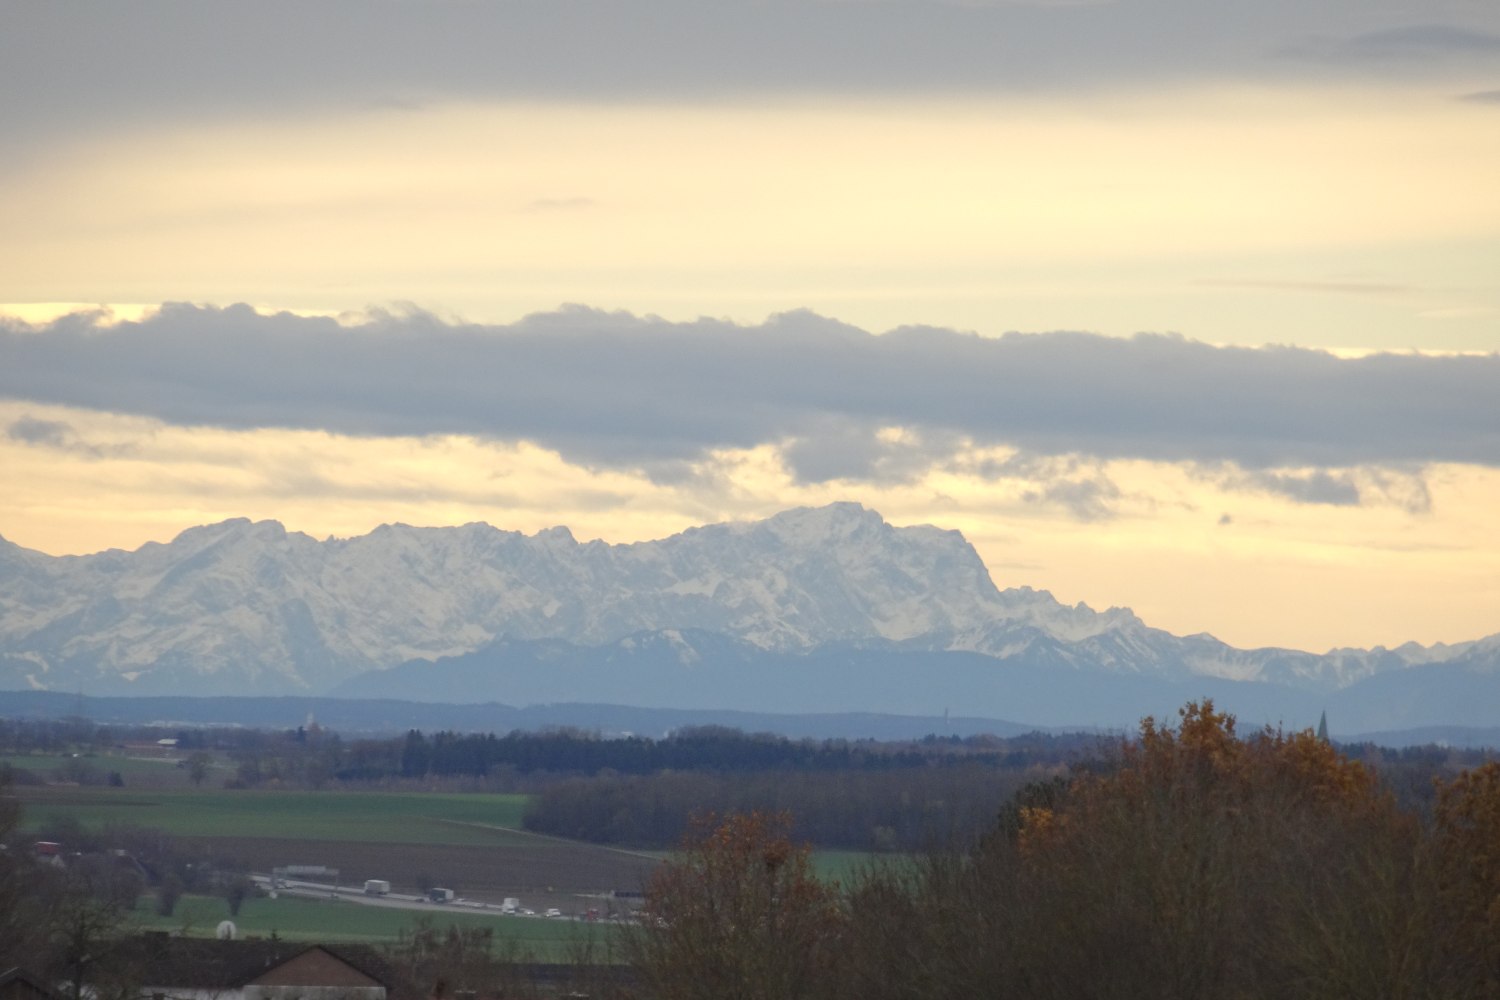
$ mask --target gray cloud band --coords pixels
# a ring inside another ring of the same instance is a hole
[[[318,429],[360,436],[463,434],[497,440],[530,440],[590,467],[639,468],[668,480],[715,449],[776,444],[799,479],[903,480],[976,446],[1012,446],[1029,455],[1231,463],[1246,470],[1372,466],[1409,470],[1435,461],[1500,466],[1500,355],[1435,357],[1384,354],[1353,360],[1295,347],[1221,348],[1161,334],[1118,339],[1077,332],[983,338],[945,329],[905,328],[878,336],[806,312],[788,313],[751,328],[710,320],[682,323],[574,308],[533,316],[509,326],[450,325],[426,315],[384,316],[352,329],[324,319],[176,305],[147,320],[102,330],[75,316],[40,330],[0,329],[0,397],[147,416],[172,424],[240,428]],[[1285,481],[1260,477],[1260,485],[1326,502],[1348,502],[1349,488],[1339,479]]]
[[[1235,79],[1262,81],[1335,73],[1437,72],[1488,66],[1500,44],[1500,7],[1468,0],[1424,0],[1397,14],[1393,26],[1370,33],[1367,0],[1291,0],[1206,4],[1199,0],[1117,0],[1106,2],[880,0],[499,0],[489,3],[371,3],[364,0],[229,2],[166,0],[148,5],[0,4],[0,120],[10,139],[86,123],[117,128],[185,118],[216,120],[239,115],[418,108],[445,100],[690,100],[808,94],[997,93]]]

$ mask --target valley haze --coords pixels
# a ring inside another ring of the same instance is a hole
[[[1188,699],[1210,696],[1252,725],[1312,726],[1324,710],[1339,733],[1449,726],[1492,727],[1500,693],[1500,634],[1461,643],[1305,652],[1277,648],[1236,649],[1208,635],[1176,636],[1148,625],[1128,609],[1062,605],[1044,590],[996,587],[979,555],[960,532],[928,526],[896,527],[858,503],[788,510],[765,520],[714,524],[635,544],[580,543],[563,526],[525,535],[478,523],[434,529],[387,524],[362,537],[319,541],[270,521],[235,520],[189,529],[169,543],[56,558],[0,540],[0,688],[98,696],[303,696],[525,706],[575,702],[708,712],[985,717],[1024,725],[1129,727],[1144,714],[1167,716]]]

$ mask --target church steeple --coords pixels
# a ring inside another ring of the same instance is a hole
[[[1326,714],[1326,710],[1321,713],[1316,735],[1320,742],[1329,743]]]

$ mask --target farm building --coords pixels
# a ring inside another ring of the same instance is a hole
[[[132,758],[157,759],[177,759],[183,755],[179,739],[167,738],[158,740],[129,741],[117,745],[117,749],[124,751],[125,755]]]
[[[279,941],[174,938],[161,934],[147,934],[136,956],[140,964],[136,977],[143,1000],[386,1000],[388,975],[383,962],[374,950],[356,946],[297,945]]]

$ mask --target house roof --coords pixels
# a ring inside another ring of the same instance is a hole
[[[58,995],[38,978],[18,966],[0,972],[0,996],[32,996],[42,1000],[58,1000]]]
[[[182,989],[223,990],[239,988],[302,956],[321,951],[377,985],[390,986],[390,968],[374,949],[358,945],[323,946],[274,940],[225,940],[178,937],[147,933],[140,938],[140,948],[131,951],[138,967],[139,982],[153,986],[167,986]]]

